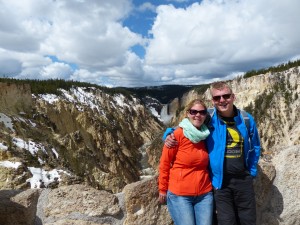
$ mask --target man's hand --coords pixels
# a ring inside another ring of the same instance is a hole
[[[165,145],[169,148],[175,147],[177,144],[178,146],[178,142],[177,142],[173,133],[172,133],[166,137],[165,141]]]

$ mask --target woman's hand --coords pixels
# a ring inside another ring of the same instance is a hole
[[[165,204],[166,202],[166,194],[163,194],[159,193],[159,201],[161,204]]]

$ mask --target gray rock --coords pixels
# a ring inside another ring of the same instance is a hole
[[[164,225],[173,224],[168,212],[166,205],[161,205],[158,201],[158,196],[157,175],[155,177],[145,180],[133,183],[126,186],[123,191],[125,195],[125,201],[126,211],[127,215],[124,224],[125,225],[143,224],[148,225]]]
[[[71,185],[69,186],[63,186],[56,189],[44,189],[39,202],[39,209],[35,223],[37,225],[43,224],[47,225],[54,224],[76,224],[80,225],[99,224],[117,224],[117,222],[123,218],[123,213],[118,203],[118,198],[114,195],[108,192],[95,189],[94,188],[82,185]]]
[[[0,224],[3,225],[32,225],[34,222],[37,208],[37,204],[39,195],[39,189],[30,189],[25,191],[17,190],[0,190]]]

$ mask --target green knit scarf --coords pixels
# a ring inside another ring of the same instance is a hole
[[[201,125],[200,129],[198,129],[192,124],[188,118],[184,118],[179,124],[179,126],[183,128],[183,132],[185,137],[189,139],[192,143],[197,143],[201,141],[201,140],[205,140],[210,133],[206,125],[204,124]]]

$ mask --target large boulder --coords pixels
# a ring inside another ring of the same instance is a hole
[[[0,225],[30,225],[34,224],[35,217],[37,209],[37,204],[40,191],[37,189],[29,189],[25,191],[17,190],[0,190]]]
[[[83,225],[102,224],[120,224],[119,222],[123,217],[123,213],[119,205],[118,197],[106,191],[98,190],[94,188],[82,185],[71,185],[69,186],[63,186],[56,189],[45,189],[42,193],[38,203],[38,209],[35,224],[38,225],[71,224]]]
[[[173,224],[171,218],[168,213],[166,205],[161,205],[158,201],[158,192],[157,175],[152,178],[133,183],[126,186],[123,191],[125,195],[125,210],[127,214],[124,224],[125,225],[143,224],[148,225],[166,225]]]

